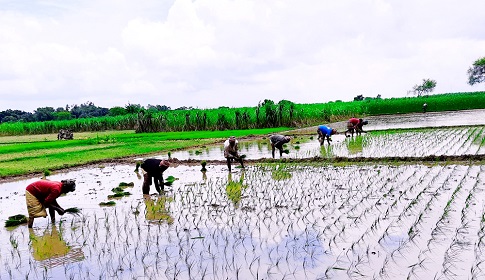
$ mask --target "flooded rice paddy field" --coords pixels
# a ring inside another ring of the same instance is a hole
[[[421,279],[426,278],[483,279],[485,266],[485,211],[484,206],[485,166],[480,164],[420,165],[353,165],[343,166],[287,164],[250,166],[228,174],[226,166],[210,165],[206,173],[200,172],[198,166],[178,166],[169,168],[164,175],[179,178],[161,195],[141,196],[141,174],[134,172],[134,165],[115,165],[97,166],[51,175],[48,179],[77,178],[77,190],[57,199],[62,207],[81,207],[81,216],[66,214],[52,226],[46,218],[37,218],[31,231],[24,225],[9,229],[0,228],[0,279],[302,279]],[[2,224],[7,216],[26,212],[24,191],[27,184],[38,178],[0,184],[0,215]],[[111,201],[108,197],[121,182],[135,184],[125,189],[132,195],[112,200],[116,205],[102,208],[98,203]]]
[[[77,179],[77,190],[57,199],[62,207],[81,207],[81,214],[58,216],[56,224],[51,224],[48,218],[37,218],[31,231],[25,225],[9,228],[2,227],[8,216],[27,213],[25,202],[25,186],[39,178],[6,181],[0,184],[0,279],[424,279],[485,279],[485,164],[460,161],[452,163],[394,164],[379,163],[326,165],[322,163],[289,163],[248,165],[245,170],[234,167],[230,174],[224,164],[208,165],[206,173],[200,172],[201,166],[173,165],[163,175],[179,178],[163,194],[141,195],[142,174],[134,171],[136,164],[100,164],[51,174],[49,180]],[[485,132],[481,121],[485,120],[485,109],[454,113],[432,113],[372,118],[368,130],[411,127],[444,126],[440,121],[444,118],[457,126],[410,130],[374,132],[351,138],[335,134],[332,144],[320,147],[313,128],[296,136],[286,147],[289,151],[283,158],[344,157],[424,157],[428,155],[484,155]],[[179,159],[222,160],[223,154],[221,144],[183,151],[172,152],[171,156]],[[250,159],[271,158],[269,139],[263,138],[255,140],[240,139],[240,152]],[[122,183],[133,184],[123,189],[131,195],[113,199],[113,190]],[[100,206],[107,202],[115,202],[114,206]]]
[[[451,111],[440,112],[418,113],[411,114],[393,115],[371,116],[368,117],[369,123],[366,127],[370,130],[378,130],[412,128],[441,127],[465,126],[484,125],[485,123],[485,109],[477,109],[473,110]]]
[[[472,110],[452,111],[419,113],[389,115],[371,116],[364,117],[365,120],[368,120],[369,124],[364,126],[365,130],[374,131],[378,130],[401,129],[441,127],[468,126],[481,126],[485,125],[485,109],[476,109]],[[336,129],[340,132],[347,130],[345,121],[343,122],[337,122],[329,124],[321,123]],[[312,127],[302,128],[291,132],[302,134],[312,134],[316,132],[317,127]]]
[[[297,135],[284,147],[289,150],[289,154],[283,154],[283,158],[295,158],[300,159],[318,157],[328,158],[335,157],[375,157],[379,158],[390,157],[424,157],[432,155],[438,156],[473,155],[485,155],[485,130],[483,126],[473,126],[469,127],[453,127],[412,130],[371,132],[361,136],[347,137],[343,135],[333,135],[331,145],[326,143],[321,147],[315,135]],[[172,152],[171,156],[181,160],[219,160],[223,159],[223,145],[212,145],[189,150]],[[247,159],[271,158],[271,147],[269,143],[269,138],[264,137],[256,140],[239,140],[239,147],[240,153],[246,155]],[[277,149],[275,157],[279,159],[279,153]],[[162,154],[161,158],[166,158],[168,154]]]

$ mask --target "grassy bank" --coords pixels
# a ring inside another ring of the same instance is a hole
[[[54,170],[82,165],[105,160],[154,154],[214,143],[223,140],[231,135],[242,137],[250,135],[263,135],[289,129],[281,128],[223,131],[170,132],[166,133],[136,133],[132,131],[110,131],[99,133],[84,133],[76,134],[76,140],[70,140],[58,141],[56,134],[48,134],[32,136],[8,137],[0,137],[0,177],[5,177]]]
[[[295,104],[287,101],[283,101],[276,104],[268,102],[255,107],[206,109],[180,110],[165,111],[156,113],[148,111],[134,115],[55,121],[24,123],[0,123],[0,136],[17,135],[56,133],[61,129],[69,129],[77,133],[82,132],[112,130],[136,130],[142,132],[153,132],[225,130],[265,128],[282,126],[293,127],[309,126],[319,124],[344,120],[350,117],[357,117],[369,115],[397,114],[421,112],[423,103],[428,103],[427,111],[431,112],[476,109],[485,109],[485,92],[442,94],[420,97],[410,97],[383,99],[367,99],[362,101],[317,103],[311,104]]]

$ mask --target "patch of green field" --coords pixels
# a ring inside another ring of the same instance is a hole
[[[57,140],[56,135],[19,136],[14,140],[10,137],[0,137],[0,177],[4,177],[39,172],[46,170],[55,170],[113,159],[152,154],[210,144],[221,141],[230,136],[242,137],[252,135],[264,135],[289,129],[284,127],[282,128],[244,130],[212,131],[179,132],[157,133],[136,133],[132,131],[117,131],[98,133],[75,133],[76,140]]]

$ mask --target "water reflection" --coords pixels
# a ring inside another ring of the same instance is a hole
[[[42,234],[38,235],[35,232],[31,227],[29,230],[29,235],[32,255],[34,259],[43,263],[47,267],[53,267],[67,263],[80,261],[84,259],[84,254],[80,248],[71,248],[63,239],[62,234],[58,231],[57,227],[53,225],[51,228],[46,228]]]
[[[429,112],[425,114],[420,113],[408,114],[385,115],[379,116],[372,116],[365,118],[370,122],[367,126],[367,130],[378,130],[402,128],[442,127],[469,125],[485,125],[485,109],[477,109],[475,110],[450,111],[440,112]]]
[[[330,158],[334,156],[333,147],[332,145],[322,145],[320,148],[320,156],[324,158]]]
[[[232,173],[228,173],[228,176],[226,188],[226,194],[229,200],[231,200],[236,208],[240,207],[239,206],[239,203],[242,197],[242,189],[244,189],[248,187],[248,186],[244,184],[244,177],[245,173],[243,170],[238,181],[233,180]]]
[[[349,154],[356,155],[354,154],[359,154],[363,152],[363,141],[364,137],[360,136],[355,136],[357,137],[352,137],[347,139],[346,144]]]
[[[300,159],[318,157],[326,158],[341,157],[394,157],[398,156],[419,157],[434,155],[485,154],[485,130],[481,127],[458,127],[454,128],[441,128],[425,130],[418,130],[379,132],[375,131],[359,136],[347,138],[343,135],[334,135],[330,145],[326,144],[320,146],[318,141],[307,137],[295,137],[292,143],[284,147],[290,152],[282,157],[287,158],[293,158]],[[239,142],[241,155],[246,155],[245,159],[254,160],[266,158],[271,160],[271,147],[266,139],[261,140],[248,140]],[[224,160],[222,148],[215,146],[210,146],[197,156],[190,156],[187,151],[178,151],[173,153],[181,160],[193,159],[198,160]],[[454,135],[453,141],[442,142],[441,140],[448,135]]]
[[[144,195],[145,211],[145,219],[150,222],[155,223],[160,223],[165,222],[169,224],[173,224],[173,218],[170,213],[169,207],[169,203],[173,201],[173,197],[168,197],[165,195],[157,195],[154,200],[150,195]]]

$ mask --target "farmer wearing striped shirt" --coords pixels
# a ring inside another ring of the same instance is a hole
[[[68,179],[70,180],[63,180],[60,182],[56,181],[42,180],[37,181],[30,184],[26,187],[26,201],[28,213],[29,214],[28,227],[32,229],[34,219],[38,217],[47,217],[46,207],[48,208],[52,223],[55,223],[55,212],[56,210],[61,217],[66,211],[57,203],[56,199],[62,194],[75,191],[76,183],[75,185],[75,180]]]
[[[319,125],[317,131],[318,135],[318,139],[320,143],[321,147],[324,143],[325,138],[330,146],[330,141],[332,141],[333,140],[329,137],[332,135],[337,134],[337,130],[335,129],[333,129],[324,125]]]

